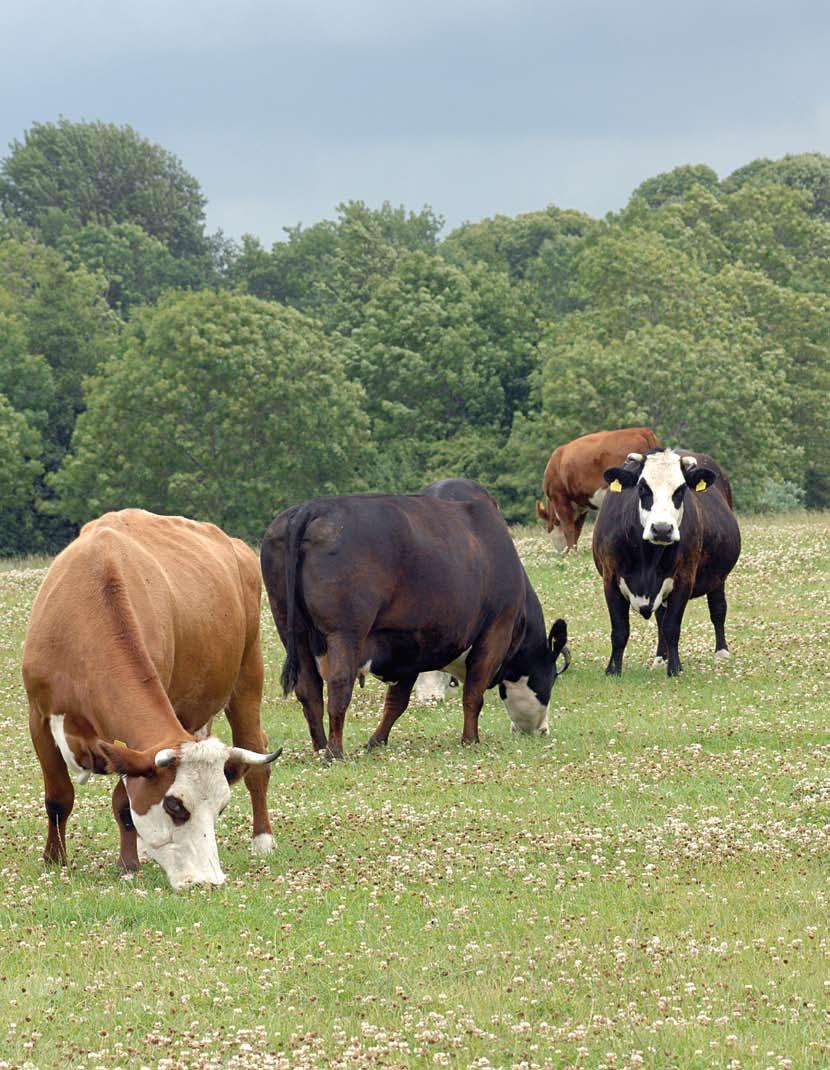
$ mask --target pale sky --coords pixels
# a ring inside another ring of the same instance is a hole
[[[680,4],[670,0],[444,0],[236,0],[135,0],[5,0],[0,17],[0,156],[35,121],[97,119],[128,125],[178,156],[208,197],[207,226],[237,238],[248,231],[270,246],[286,226],[332,218],[341,200],[360,199],[375,207],[385,200],[416,210],[429,203],[452,226],[500,213],[512,215],[554,204],[600,215],[621,208],[640,181],[684,163],[707,163],[723,176],[755,157],[812,151],[830,153],[830,5],[823,0],[699,0]]]

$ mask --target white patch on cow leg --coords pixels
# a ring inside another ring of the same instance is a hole
[[[649,606],[651,600],[646,596],[636,595],[632,593],[624,579],[620,577],[618,582],[619,588],[624,597],[628,600],[632,607],[639,611],[642,608]]]
[[[371,660],[367,660],[363,665],[358,668],[357,673],[357,677],[360,681],[360,685],[363,686],[365,682],[365,677],[371,670]]]
[[[731,656],[730,651],[726,648],[722,648],[715,651],[715,659],[716,663],[727,661]]]
[[[269,854],[273,849],[274,845],[273,836],[270,834],[262,833],[253,837],[251,843],[252,852],[256,854]]]
[[[315,656],[315,661],[320,675],[324,681],[328,681],[328,659],[326,654],[319,656]]]
[[[70,773],[78,784],[85,784],[91,775],[91,771],[80,766],[66,739],[63,715],[52,715],[49,719],[49,725],[55,742],[65,762]]]

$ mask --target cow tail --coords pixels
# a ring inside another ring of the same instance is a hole
[[[299,674],[299,659],[297,653],[295,630],[297,587],[300,543],[310,518],[307,510],[301,507],[290,520],[288,526],[284,559],[285,575],[286,607],[286,656],[281,675],[281,683],[283,690],[283,696],[287,698],[295,689]]]

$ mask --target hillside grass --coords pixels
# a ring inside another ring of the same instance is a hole
[[[798,514],[742,521],[744,553],[728,585],[731,662],[716,667],[705,599],[690,604],[680,646],[686,672],[674,680],[647,668],[655,643],[653,623],[634,619],[622,678],[605,678],[610,626],[587,542],[575,556],[556,559],[539,529],[518,529],[515,538],[549,619],[564,614],[570,627],[573,667],[554,687],[548,739],[516,737],[494,692],[481,715],[481,745],[462,748],[459,692],[437,708],[412,707],[394,727],[388,748],[368,754],[361,749],[381,711],[382,689],[376,681],[357,693],[346,721],[347,760],[328,766],[313,756],[300,706],[278,696],[280,653],[272,622],[263,615],[267,676],[263,718],[271,741],[286,747],[271,776],[270,798],[277,849],[265,859],[249,854],[250,807],[240,785],[217,830],[227,885],[175,894],[152,863],[131,881],[118,877],[109,778],[97,777],[79,791],[68,831],[70,869],[44,868],[40,858],[46,831],[40,770],[30,743],[19,666],[24,631],[45,561],[0,566],[0,721],[4,740],[0,826],[0,1068],[415,1067],[766,1068],[798,1070],[830,1066],[830,773],[829,516]]]

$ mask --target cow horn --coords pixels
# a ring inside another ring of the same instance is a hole
[[[684,468],[688,470],[693,467],[697,464],[697,458],[693,456],[689,455],[684,455],[681,459],[681,463]]]
[[[263,754],[243,748],[232,746],[230,749],[229,760],[241,761],[253,765],[260,765],[269,764],[276,760],[281,754],[283,749],[282,747],[268,754]]]
[[[557,671],[557,675],[562,675],[567,670],[571,663],[571,653],[568,645],[566,642],[561,651],[561,655],[564,660],[564,667],[560,670]]]
[[[157,768],[166,768],[174,764],[177,759],[177,753],[175,749],[169,748],[165,748],[156,753],[154,763]]]

